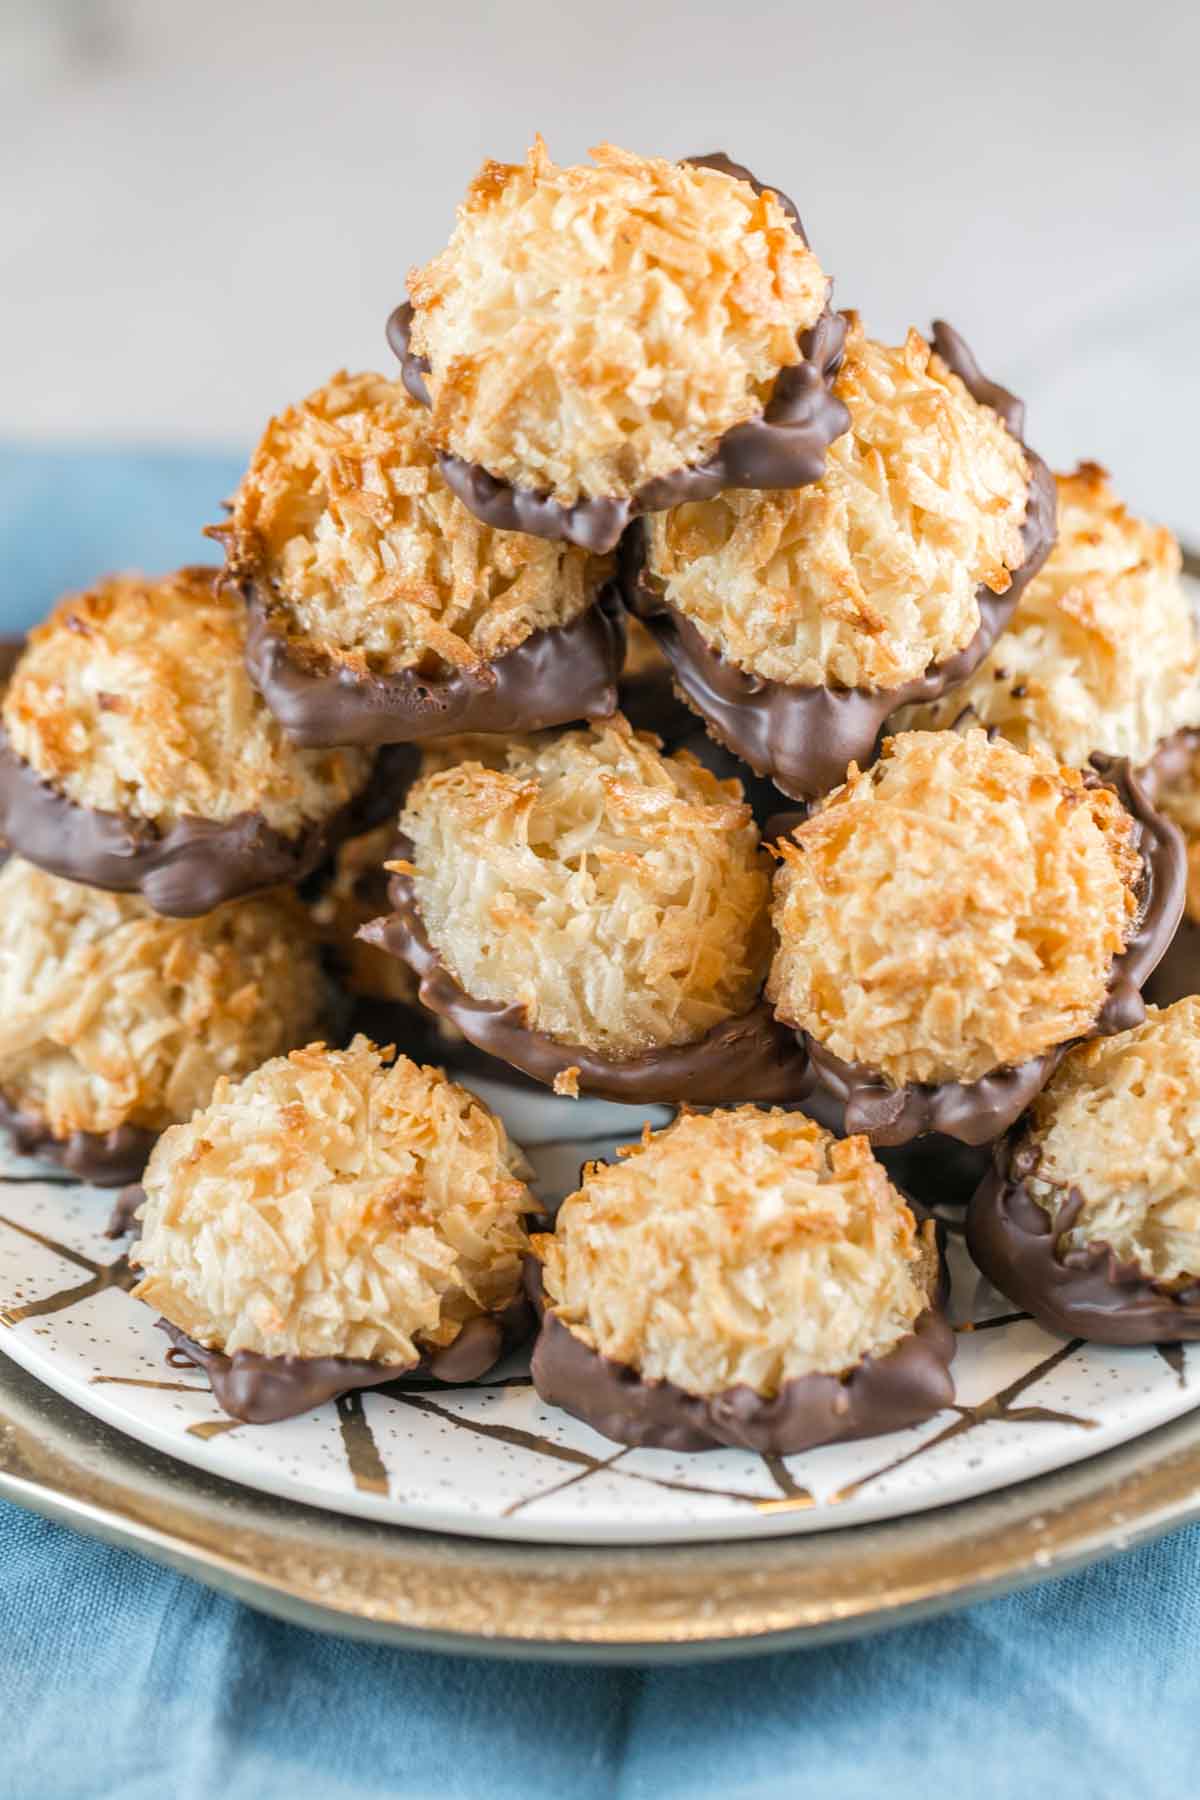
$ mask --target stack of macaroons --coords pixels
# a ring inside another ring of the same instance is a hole
[[[533,1328],[521,1268],[543,1311],[532,1369],[539,1393],[624,1443],[785,1453],[922,1420],[952,1400],[944,1267],[929,1207],[968,1197],[980,1264],[1015,1301],[1063,1329],[1111,1337],[1112,1290],[1184,1328],[1200,1278],[1186,1187],[1195,1181],[1196,1003],[1149,1014],[1141,993],[1177,933],[1190,877],[1192,969],[1200,969],[1200,644],[1171,534],[1130,514],[1094,463],[1054,479],[1025,439],[1024,409],[944,322],[889,345],[845,311],[791,201],[721,154],[666,161],[603,145],[582,165],[557,166],[539,138],[522,164],[484,164],[441,251],[412,272],[387,324],[394,374],[341,373],[270,419],[219,527],[225,569],[109,579],[58,606],[18,657],[0,707],[0,829],[11,848],[0,927],[0,1108],[18,1142],[115,1181],[146,1171],[138,1290],[236,1416],[264,1421],[406,1375],[470,1381]],[[672,1125],[586,1172],[551,1230],[537,1230],[522,1156],[490,1109],[421,1057],[581,1096],[683,1108]]]

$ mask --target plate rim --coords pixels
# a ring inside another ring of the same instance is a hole
[[[335,1514],[249,1490],[144,1446],[63,1399],[0,1350],[0,1497],[157,1561],[266,1612],[305,1627],[404,1647],[513,1658],[605,1663],[701,1660],[790,1649],[895,1627],[1068,1573],[1200,1518],[1200,1409],[1092,1458],[1005,1489],[904,1518],[805,1536],[648,1546],[535,1545],[425,1531]]]

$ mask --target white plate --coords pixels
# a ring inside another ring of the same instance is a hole
[[[488,1380],[456,1390],[425,1385],[356,1394],[295,1420],[268,1426],[241,1425],[222,1416],[198,1370],[170,1367],[151,1311],[128,1297],[131,1280],[120,1246],[103,1236],[113,1197],[10,1157],[0,1165],[0,1328],[0,1348],[64,1397],[146,1444],[231,1480],[311,1505],[406,1525],[471,1535],[550,1542],[647,1543],[811,1532],[898,1516],[980,1494],[1077,1461],[1156,1427],[1197,1404],[1188,1348],[1117,1350],[1056,1340],[995,1296],[952,1237],[952,1315],[964,1328],[954,1368],[959,1404],[921,1427],[781,1460],[726,1450],[695,1456],[623,1448],[537,1401],[523,1359],[513,1359]],[[667,1112],[570,1101],[468,1076],[467,1082],[502,1113],[532,1158],[543,1197],[555,1201],[574,1186],[580,1162],[638,1134],[644,1116],[665,1123]]]

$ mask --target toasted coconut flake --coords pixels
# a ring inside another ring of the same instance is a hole
[[[161,1138],[147,1167],[139,1260],[145,1275],[134,1292],[197,1342],[230,1355],[242,1349],[269,1356],[344,1357],[411,1366],[423,1351],[452,1344],[466,1320],[501,1308],[518,1293],[527,1241],[522,1216],[535,1208],[522,1158],[487,1107],[436,1069],[421,1067],[358,1036],[346,1051],[315,1044],[268,1062],[236,1085],[222,1079],[208,1108]]]
[[[1133,516],[1118,499],[1103,468],[1086,462],[1069,475],[1057,476],[1059,532],[1049,559],[1021,599],[1010,625],[968,683],[929,705],[906,709],[895,721],[899,728],[940,729],[964,719],[996,730],[1022,748],[1042,747],[1064,762],[1083,768],[1097,750],[1144,764],[1161,742],[1185,725],[1200,723],[1200,655],[1195,624],[1182,582],[1180,547],[1171,533]]]
[[[1149,1277],[1166,1284],[1194,1282],[1200,1275],[1200,997],[1192,996],[1163,1011],[1149,1006],[1144,1024],[1128,1032],[1078,1046],[1065,1059],[1034,1107],[1032,1139],[1040,1155],[1035,1173],[1027,1182],[1029,1193],[1054,1218],[1075,1189],[1084,1202],[1071,1229],[1060,1243],[1060,1252],[1101,1243]]]
[[[1111,789],[1094,786],[1041,751],[1024,752],[975,730],[965,733],[907,733],[887,741],[879,764],[851,776],[780,848],[773,918],[780,941],[767,990],[780,1016],[845,1060],[878,1070],[892,1083],[974,1081],[995,1069],[1021,1063],[1090,1030],[1103,1004],[1112,963],[1136,927],[1141,867],[1130,818]]]
[[[126,1124],[153,1132],[185,1119],[208,1102],[218,1077],[239,1078],[265,1059],[306,1040],[322,1023],[324,993],[314,938],[302,907],[283,891],[231,903],[195,919],[164,919],[137,897],[67,883],[13,856],[0,873],[0,1092],[13,1105],[43,1118],[53,1136],[64,1139],[76,1131],[104,1134]]]
[[[211,569],[185,569],[164,578],[110,577],[85,593],[66,597],[32,633],[5,695],[1,715],[14,750],[35,772],[78,805],[125,815],[167,828],[188,815],[221,822],[251,810],[287,837],[336,813],[367,784],[373,753],[358,749],[301,749],[292,744],[255,691],[243,667],[245,611],[238,599],[216,593]]]
[[[703,459],[726,430],[761,413],[779,371],[801,360],[796,336],[813,326],[827,301],[828,280],[775,196],[718,171],[636,156],[605,144],[591,152],[595,166],[557,167],[538,138],[524,165],[486,164],[459,209],[456,228],[444,252],[408,278],[415,315],[411,348],[431,362],[432,434],[437,446],[522,487],[548,491],[568,505],[582,496],[628,497],[647,481]]]
[[[620,716],[595,728],[492,744],[489,760],[458,761],[423,778],[411,791],[401,824],[414,843],[415,886],[429,938],[462,987],[475,998],[525,1005],[530,1024],[555,1038],[622,1059],[651,1047],[695,1041],[727,1017],[745,1012],[759,994],[770,952],[767,867],[739,782],[719,782],[686,752],[664,757],[652,736],[634,733]]]
[[[914,329],[896,349],[869,340],[852,314],[845,359],[834,389],[850,411],[851,429],[830,446],[823,480],[797,491],[726,491],[710,501],[687,504],[648,520],[648,565],[669,599],[722,655],[767,679],[807,686],[894,688],[967,645],[981,623],[977,589],[1004,594],[1025,554],[1021,531],[1026,509],[1029,471],[1022,447],[990,408],[979,404]]]
[[[868,1355],[880,1355],[908,1334],[935,1292],[938,1260],[931,1225],[922,1231],[862,1137],[839,1140],[801,1113],[745,1107],[702,1115],[685,1112],[667,1128],[622,1151],[620,1162],[586,1164],[581,1186],[558,1211],[554,1235],[535,1238],[548,1306],[588,1346],[652,1379],[667,1379],[692,1394],[712,1394],[742,1383],[768,1396],[796,1376],[850,1371]]]
[[[270,422],[235,496],[230,523],[223,530],[231,575],[260,582],[269,596],[271,622],[299,661],[333,663],[361,675],[477,667],[506,653],[538,629],[564,625],[582,613],[611,571],[610,562],[568,545],[485,527],[449,491],[438,470],[426,412],[396,383],[375,374],[341,374]]]

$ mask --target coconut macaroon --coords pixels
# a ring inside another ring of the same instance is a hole
[[[976,1197],[969,1213],[968,1236],[975,1259],[997,1287],[1051,1329],[1118,1344],[1200,1337],[1200,998],[1192,996],[1162,1012],[1151,1006],[1141,1026],[1108,1039],[1081,1045],[1069,1052]]]
[[[1144,765],[1160,744],[1184,726],[1200,723],[1200,661],[1196,626],[1181,577],[1181,553],[1172,532],[1131,515],[1117,496],[1103,468],[1084,462],[1071,474],[1057,476],[1058,537],[1047,563],[1022,597],[1010,625],[967,684],[930,705],[913,708],[896,719],[897,726],[937,729],[965,718],[997,731],[1022,747],[1040,746],[1064,762],[1083,768],[1097,750]]]
[[[759,998],[770,954],[769,868],[738,782],[720,782],[685,752],[669,756],[619,718],[590,729],[489,745],[483,757],[455,761],[422,778],[410,792],[400,823],[407,844],[390,889],[394,916],[367,929],[368,939],[404,957],[421,977],[421,1001],[453,1022],[470,1041],[568,1094],[584,1090],[613,1097],[683,1099],[720,1082],[780,1080],[796,1060]],[[752,1074],[741,1067],[752,1052],[759,1059]]]
[[[541,1265],[545,1317],[532,1363],[536,1391],[619,1441],[691,1450],[729,1444],[782,1453],[911,1424],[950,1403],[953,1336],[938,1312],[944,1275],[932,1220],[920,1225],[861,1136],[840,1140],[800,1113],[744,1107],[701,1115],[685,1112],[666,1129],[621,1150],[618,1163],[585,1165],[580,1188],[559,1208],[554,1233],[532,1240]]]
[[[248,662],[252,678],[294,738],[307,744],[397,742],[458,729],[505,730],[535,728],[613,711],[621,638],[609,615],[587,616],[611,570],[610,561],[577,548],[482,525],[444,483],[430,439],[428,415],[397,380],[344,372],[269,423],[233,500],[229,521],[209,533],[225,543],[228,574],[251,602]]]
[[[538,137],[523,165],[485,164],[465,197],[447,248],[409,276],[410,307],[398,309],[390,335],[404,357],[407,384],[430,404],[431,435],[459,492],[485,518],[499,505],[520,528],[611,549],[631,512],[670,503],[695,472],[709,493],[733,483],[793,485],[816,476],[828,440],[845,427],[845,411],[828,397],[825,371],[801,342],[826,311],[830,283],[805,241],[791,204],[722,156],[675,163],[603,145],[592,151],[593,165],[558,167]]]
[[[239,1416],[263,1421],[306,1410],[321,1399],[418,1369],[446,1380],[472,1379],[493,1364],[529,1317],[521,1291],[525,1214],[535,1210],[522,1157],[487,1106],[443,1075],[358,1036],[345,1051],[314,1044],[267,1062],[239,1083],[219,1081],[209,1107],[162,1137],[145,1172],[140,1242],[134,1255],[144,1274],[134,1294],[162,1314],[176,1340],[208,1373],[220,1403]]]
[[[1138,989],[1174,932],[1182,902],[1182,853],[1177,836],[1147,808],[1137,787],[1114,788],[1058,764],[1043,751],[1024,752],[977,729],[964,733],[907,733],[888,740],[878,763],[864,773],[853,767],[845,784],[779,845],[773,920],[779,941],[767,989],[779,1017],[803,1033],[818,1076],[847,1106],[847,1129],[869,1129],[876,1142],[897,1143],[930,1128],[976,1143],[998,1135],[1047,1079],[1058,1047],[1097,1030],[1118,1030],[1142,1016]]]
[[[67,597],[30,636],[0,707],[0,830],[17,852],[58,875],[118,891],[140,891],[162,913],[199,914],[234,896],[303,877],[344,836],[371,823],[399,791],[398,751],[299,750],[256,694],[244,670],[245,612],[237,598],[217,592],[210,569],[185,569],[162,579],[111,577],[85,593]]]
[[[729,492],[658,514],[644,524],[630,587],[631,602],[661,638],[683,693],[722,742],[796,797],[817,797],[841,779],[850,760],[866,760],[885,717],[899,705],[959,683],[985,654],[1053,538],[1053,498],[1047,472],[1020,441],[1020,404],[982,377],[958,335],[939,325],[932,347],[913,329],[898,348],[869,339],[855,314],[846,314],[850,327],[835,391],[849,408],[850,429],[830,447],[825,474],[817,484],[787,492]]]
[[[300,904],[283,891],[237,901],[195,920],[160,918],[139,898],[69,883],[12,856],[0,873],[0,1113],[22,1149],[51,1155],[74,1172],[105,1184],[136,1180],[157,1134],[207,1104],[219,1077],[241,1077],[265,1059],[306,1040],[324,1024],[326,998],[313,931]]]

